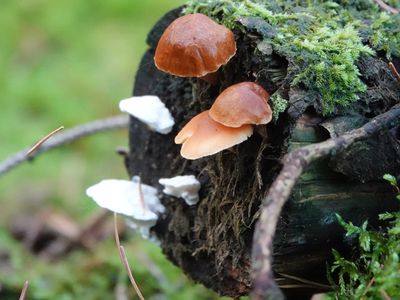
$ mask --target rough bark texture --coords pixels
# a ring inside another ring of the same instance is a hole
[[[236,32],[238,53],[221,71],[219,84],[212,87],[200,80],[176,78],[158,71],[153,64],[154,49],[161,34],[167,25],[180,14],[180,9],[168,13],[151,31],[148,39],[149,49],[144,56],[136,77],[134,95],[156,94],[161,98],[174,116],[176,123],[171,134],[163,135],[150,131],[146,126],[134,119],[130,122],[130,157],[128,161],[129,175],[140,175],[144,183],[160,187],[157,179],[192,173],[202,182],[199,205],[189,207],[182,200],[163,195],[162,201],[168,209],[154,228],[165,254],[190,277],[224,295],[235,297],[248,293],[251,287],[250,266],[251,244],[254,224],[258,217],[260,202],[262,197],[280,169],[279,161],[288,150],[304,145],[321,141],[342,130],[354,128],[365,123],[367,119],[386,110],[399,100],[400,86],[383,61],[377,58],[360,61],[359,66],[369,90],[360,98],[360,109],[355,108],[353,116],[343,116],[341,121],[337,119],[325,120],[314,113],[312,107],[312,94],[297,87],[292,89],[285,81],[285,70],[289,64],[282,58],[272,54],[266,58],[257,48],[258,35]],[[307,298],[309,293],[324,289],[322,285],[306,284],[295,278],[311,280],[321,284],[325,284],[326,262],[331,259],[331,249],[351,249],[353,240],[344,239],[343,231],[336,222],[335,213],[340,213],[346,219],[358,224],[369,218],[372,225],[376,224],[376,215],[380,212],[394,209],[393,192],[389,186],[380,180],[384,172],[400,173],[400,145],[398,131],[393,130],[361,144],[355,145],[331,160],[327,159],[316,162],[303,174],[281,216],[274,242],[274,271],[278,282],[288,296],[294,295],[295,299]],[[216,155],[193,161],[184,160],[179,154],[180,147],[173,142],[174,137],[184,124],[201,111],[209,108],[219,92],[231,84],[245,80],[256,81],[272,93],[279,88],[281,95],[288,95],[290,107],[287,112],[281,115],[278,122],[267,126],[268,139],[257,133],[244,143]],[[370,163],[376,157],[378,152],[379,163]]]

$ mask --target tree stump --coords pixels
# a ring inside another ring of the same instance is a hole
[[[180,199],[162,194],[162,201],[167,210],[154,228],[154,232],[161,241],[161,247],[166,256],[195,281],[199,282],[223,295],[237,297],[247,294],[251,289],[250,260],[253,230],[258,217],[261,200],[280,169],[280,160],[285,153],[297,147],[321,141],[366,123],[368,118],[383,112],[399,101],[400,86],[381,57],[371,57],[360,60],[358,64],[363,82],[367,85],[367,91],[361,95],[360,104],[368,103],[368,113],[346,114],[329,118],[322,117],[312,104],[312,96],[306,89],[285,83],[285,77],[290,62],[273,52],[266,54],[259,50],[260,37],[249,29],[247,33],[235,31],[238,49],[236,56],[221,70],[219,83],[214,87],[196,78],[178,78],[159,71],[154,67],[153,56],[158,40],[166,27],[181,14],[181,8],[167,13],[154,27],[148,37],[149,48],[144,55],[137,73],[133,95],[158,95],[170,110],[176,122],[172,132],[165,136],[149,130],[145,125],[133,118],[130,123],[130,154],[127,163],[130,176],[140,175],[144,183],[162,188],[158,183],[159,178],[194,174],[201,181],[200,202],[194,206],[188,206]],[[295,299],[307,298],[311,293],[326,290],[326,263],[332,260],[331,248],[349,253],[355,244],[353,239],[344,237],[344,231],[337,223],[335,213],[358,225],[368,218],[372,226],[378,226],[377,215],[382,212],[397,209],[392,188],[381,179],[384,173],[400,174],[400,141],[398,128],[357,144],[333,157],[316,162],[303,174],[282,214],[274,241],[274,272],[278,283],[286,295]],[[263,86],[272,94],[278,90],[286,96],[289,102],[289,109],[281,114],[277,122],[267,125],[268,139],[256,133],[244,143],[215,155],[192,161],[183,159],[179,154],[180,146],[174,144],[174,136],[193,116],[209,108],[219,93],[228,86],[241,81],[255,81]],[[362,101],[367,97],[374,97],[374,101]]]

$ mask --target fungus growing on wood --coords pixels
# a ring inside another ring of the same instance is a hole
[[[398,102],[399,85],[382,60],[384,53],[374,56],[357,54],[344,60],[354,48],[357,53],[363,39],[358,31],[342,25],[339,13],[338,30],[329,30],[325,27],[320,28],[327,34],[315,34],[323,22],[308,22],[305,30],[300,37],[312,41],[311,45],[316,47],[304,54],[304,44],[300,42],[295,50],[293,41],[300,38],[289,29],[305,24],[301,15],[306,11],[319,20],[330,14],[332,9],[323,3],[315,10],[316,0],[308,9],[305,1],[293,2],[293,10],[286,12],[295,18],[280,18],[281,8],[276,2],[251,1],[190,1],[189,12],[200,11],[232,23],[238,30],[237,41],[241,41],[239,57],[235,58],[240,64],[230,64],[225,83],[248,74],[257,74],[257,82],[270,82],[271,92],[277,90],[292,104],[283,118],[269,129],[271,140],[267,142],[258,137],[250,139],[240,146],[240,155],[219,155],[210,159],[201,159],[193,163],[172,162],[178,148],[159,135],[142,135],[138,126],[130,126],[130,138],[136,142],[131,144],[129,156],[129,173],[139,172],[149,178],[160,178],[164,174],[190,174],[202,172],[204,179],[200,206],[190,208],[176,201],[166,201],[167,211],[162,223],[154,229],[162,241],[163,252],[189,276],[222,294],[237,298],[249,292],[253,284],[249,259],[251,255],[253,230],[260,206],[273,179],[278,175],[282,158],[291,146],[321,142],[325,137],[321,136],[319,126],[309,126],[306,131],[296,132],[292,130],[297,120],[309,106],[314,106],[317,111],[322,112],[325,95],[346,95],[358,93],[360,97],[358,104],[348,107],[342,106],[342,97],[335,97],[335,105],[341,112],[346,109],[364,116],[366,111],[378,114]],[[310,281],[324,283],[326,271],[326,261],[331,255],[331,247],[348,246],[343,239],[342,232],[331,230],[332,210],[319,208],[327,206],[343,209],[343,213],[353,217],[353,222],[362,222],[359,215],[350,213],[357,207],[370,216],[391,207],[389,193],[382,190],[381,181],[364,184],[352,180],[353,189],[349,190],[349,179],[332,171],[325,160],[315,162],[294,187],[292,194],[293,199],[285,208],[274,241],[274,251],[270,251],[274,264],[267,275],[268,283],[273,283],[269,275],[276,274],[289,297],[307,298],[312,288],[300,285],[296,278],[305,278]],[[160,30],[181,13],[181,7],[160,21],[149,36],[150,47],[141,63],[136,82],[136,93],[156,93],[176,107],[176,121],[198,114],[216,90],[201,84],[192,89],[190,81],[161,76],[157,68],[147,68],[152,62]],[[337,8],[346,18],[350,9],[359,16],[362,25],[369,6],[363,6],[362,12],[352,6],[343,5]],[[338,67],[338,62],[349,68],[350,75],[344,78],[331,71]],[[202,103],[195,103],[182,108],[176,99],[202,99]],[[270,53],[266,54],[253,48],[261,42],[268,42]],[[293,72],[302,74],[299,85],[291,86]],[[359,92],[356,87],[361,77],[365,82],[366,93]],[[372,104],[371,97],[375,92],[383,93],[384,97]],[[271,23],[270,9],[279,19],[279,26]],[[296,275],[295,279],[281,277],[282,272]],[[323,84],[316,85],[314,78],[321,78]],[[322,48],[327,56],[315,55]],[[306,198],[313,201],[313,206],[303,202]],[[394,142],[391,150],[383,152],[396,153]],[[336,57],[342,58],[335,64],[331,59]],[[247,12],[246,16],[236,13],[240,10]],[[324,83],[330,81],[334,83],[332,88]],[[358,160],[359,165],[365,165],[365,160]],[[320,66],[321,61],[333,63]],[[389,165],[393,166],[396,159],[391,159]],[[284,52],[274,53],[279,48]],[[145,163],[139,157],[146,157]],[[269,124],[258,128],[265,129]],[[388,147],[390,142],[381,147]],[[360,194],[364,201],[359,201]]]
[[[181,150],[181,155],[187,159],[197,159],[205,156],[212,155],[218,152],[231,147],[244,141],[253,134],[253,127],[250,125],[245,125],[235,128],[225,126],[217,122],[210,118],[208,109],[196,116],[187,123],[175,138],[175,144],[183,144]]]
[[[217,23],[205,15],[197,13],[180,17],[170,24],[164,32],[159,41],[156,49],[154,59],[156,67],[161,70],[170,74],[182,77],[202,77],[210,73],[216,72],[220,67],[228,62],[236,54],[236,44],[233,32],[224,26]]]
[[[140,183],[140,179],[135,175],[131,181],[125,180],[109,179],[103,180],[87,189],[86,194],[90,197],[100,206],[114,212],[122,214],[128,217],[130,227],[132,227],[146,239],[151,239],[150,228],[156,224],[159,214],[164,212],[165,208],[161,203],[157,195],[157,191],[154,187],[143,184]]]
[[[120,101],[119,106],[120,110],[127,113],[148,125],[152,129],[159,133],[164,134],[168,134],[172,129],[175,123],[173,118],[170,112],[163,102],[156,96],[146,95],[148,96],[139,96],[133,97],[126,99]]]
[[[261,86],[253,82],[242,82],[231,86],[224,90],[216,99],[209,112],[211,118],[217,122],[230,127],[239,127],[245,124],[252,124],[257,125],[269,123],[272,119],[272,111],[268,103],[269,97],[269,93]]]
[[[175,197],[179,197],[183,198],[188,205],[195,205],[199,201],[199,197],[198,192],[200,189],[200,183],[194,175],[185,175],[183,176],[176,176],[172,178],[163,178],[159,179],[159,183],[165,187],[163,191],[165,194],[170,195]]]

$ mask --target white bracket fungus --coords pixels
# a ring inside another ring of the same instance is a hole
[[[148,125],[152,129],[159,133],[164,134],[170,133],[175,123],[173,118],[170,112],[163,102],[161,101],[159,97],[149,95],[147,96],[132,97],[120,101],[119,106],[120,110],[128,113],[134,117]]]
[[[126,218],[125,222],[128,227],[132,229],[139,234],[145,239],[150,241],[157,245],[160,245],[161,243],[160,241],[155,234],[151,234],[150,229],[150,228],[155,225],[146,226],[142,223],[140,223],[136,221],[131,220],[130,218]]]
[[[198,192],[200,188],[200,183],[194,175],[186,175],[184,176],[178,176],[171,178],[163,178],[159,179],[159,183],[165,187],[163,191],[165,194],[177,197],[183,198],[188,205],[195,205],[199,201],[199,197]]]
[[[150,228],[156,224],[158,218],[157,214],[165,212],[165,207],[161,204],[157,194],[157,189],[151,186],[140,184],[140,179],[135,176],[132,181],[125,180],[109,179],[103,180],[87,189],[86,194],[94,200],[98,205],[111,211],[125,215],[129,218],[130,223],[134,223],[137,231],[145,238],[150,239]]]

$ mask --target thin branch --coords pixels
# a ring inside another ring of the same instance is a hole
[[[387,112],[376,117],[362,127],[352,130],[341,136],[329,139],[323,142],[302,147],[292,151],[284,157],[282,170],[271,186],[266,197],[262,200],[261,214],[256,226],[253,238],[252,256],[254,281],[251,299],[283,299],[283,295],[274,280],[271,259],[272,261],[272,244],[277,224],[283,207],[290,195],[292,190],[300,176],[310,163],[320,158],[326,157],[333,153],[346,148],[354,142],[370,137],[382,130],[391,128],[400,124],[400,104],[397,104]]]
[[[399,10],[390,6],[387,4],[382,0],[375,0],[376,3],[384,10],[389,13],[396,14],[400,13],[399,12]]]
[[[92,216],[89,220],[83,227],[80,232],[79,236],[77,237],[76,241],[83,246],[89,249],[92,248],[95,241],[94,238],[99,235],[99,228],[101,228],[105,223],[108,219],[109,215],[109,211],[105,209],[104,209]],[[72,244],[75,241],[71,241]]]
[[[381,296],[382,294],[383,299],[387,300],[391,300],[392,299],[387,292],[383,289],[381,289],[380,292]]]
[[[366,295],[368,291],[372,286],[375,282],[375,277],[372,277],[372,278],[369,282],[362,295],[363,296],[365,296]]]
[[[82,137],[91,135],[100,132],[121,128],[127,128],[129,123],[129,116],[124,115],[117,116],[99,120],[84,124],[65,131],[44,142],[35,152],[28,156],[27,155],[29,148],[23,150],[11,156],[2,162],[0,162],[0,176],[5,174],[16,167],[20,164],[26,161],[29,161],[36,157],[42,153],[67,144]]]
[[[298,282],[306,284],[310,287],[323,289],[330,290],[331,288],[331,286],[323,284],[313,281],[302,278],[295,276],[283,273],[280,273],[278,274],[284,278],[290,279]]]
[[[115,238],[117,246],[119,251],[119,255],[122,263],[123,263],[124,267],[127,272],[132,285],[134,287],[135,291],[141,300],[145,300],[135,280],[130,267],[129,264],[124,248],[121,244],[120,241],[118,232],[117,221],[117,216],[115,212],[114,214],[114,224]]]
[[[19,300],[25,300],[28,292],[29,286],[29,282],[27,281],[25,281],[23,288],[20,295]]]
[[[41,139],[36,143],[27,151],[26,155],[32,157],[32,154],[40,148],[42,144],[48,140],[51,137],[60,131],[64,129],[64,126],[60,126],[60,127],[54,130]]]
[[[390,63],[388,64],[390,69],[392,73],[397,79],[399,82],[400,80],[400,75],[397,70],[393,63],[392,62],[388,62]]]

